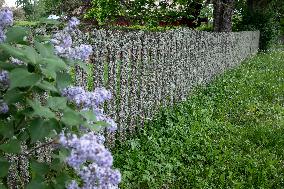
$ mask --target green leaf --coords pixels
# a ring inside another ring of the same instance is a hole
[[[15,65],[10,63],[2,62],[0,60],[0,68],[6,70],[10,71],[21,66],[18,65]]]
[[[7,189],[4,185],[0,182],[0,189]]]
[[[6,160],[1,158],[0,161],[0,177],[4,177],[7,176],[10,165],[10,163]]]
[[[36,86],[44,90],[55,92],[58,92],[57,88],[49,82],[44,80],[45,81],[41,81],[41,82],[36,84],[35,86]]]
[[[63,60],[59,58],[44,58],[43,61],[45,66],[42,68],[42,72],[48,77],[51,77],[55,79],[56,77],[56,73],[60,71],[66,71],[67,67],[67,66]]]
[[[54,53],[54,49],[52,45],[48,43],[49,44],[43,44],[36,41],[35,44],[35,46],[38,51],[41,55],[42,57],[46,58],[55,57]]]
[[[37,74],[31,73],[26,70],[27,69],[20,68],[16,68],[10,72],[10,89],[12,89],[18,87],[24,87],[33,86],[42,78]]]
[[[49,170],[49,166],[45,163],[41,163],[37,161],[33,160],[31,160],[30,163],[31,165],[32,177],[35,178],[37,177],[42,178],[46,175]]]
[[[71,179],[70,174],[68,171],[64,171],[62,172],[58,175],[56,176],[55,185],[56,189],[65,189],[66,187],[66,182]]]
[[[49,127],[49,126],[45,121],[40,118],[36,118],[38,119],[33,120],[29,126],[28,128],[31,138],[31,142],[33,143],[37,141],[39,141],[43,139],[48,136],[48,135],[53,128]]]
[[[84,122],[81,117],[80,114],[75,111],[71,109],[66,109],[68,110],[64,111],[63,116],[61,120],[64,124],[71,126],[78,126]]]
[[[58,110],[64,110],[66,107],[67,101],[66,97],[51,97],[49,98],[48,98],[47,102],[47,106],[53,110],[57,111]]]
[[[27,185],[26,189],[47,189],[47,187],[42,181],[38,180],[33,180]]]
[[[11,56],[2,49],[1,48],[0,46],[0,61],[2,61],[6,62],[10,57]]]
[[[0,145],[0,150],[1,150],[7,153],[13,153],[17,154],[21,152],[21,147],[20,142],[16,139],[11,139],[11,140],[4,144]]]
[[[38,64],[36,63],[40,62],[40,57],[39,55],[34,48],[27,46],[26,46],[23,52],[24,52],[26,57],[29,61],[29,62],[33,64]]]
[[[12,138],[10,137],[14,136],[14,130],[13,126],[5,122],[1,122],[0,125],[0,135],[4,137],[5,138]]]
[[[4,98],[4,100],[8,105],[13,104],[17,102],[20,102],[24,100],[24,95],[26,94],[22,92],[16,88],[9,90],[5,93]]]
[[[4,50],[7,53],[11,56],[15,58],[17,58],[21,60],[25,60],[25,56],[23,50],[19,48],[16,48],[10,45],[3,43],[1,44],[0,45],[0,49]]]
[[[53,67],[58,69],[59,70],[63,70],[67,69],[67,65],[66,64],[62,59],[55,57],[53,58],[44,58],[43,60],[48,66],[46,67],[50,67],[49,66],[53,68]]]
[[[6,33],[6,37],[7,37],[5,42],[10,43],[18,43],[16,44],[23,42],[24,42],[24,37],[28,35],[28,30],[27,28],[15,26],[16,27],[11,27],[8,29]]]
[[[51,111],[48,107],[41,106],[41,104],[37,101],[36,100],[34,101],[28,100],[29,105],[30,104],[34,111],[32,114],[32,116],[37,116],[47,118],[56,118],[56,117],[55,113]]]
[[[72,78],[68,73],[62,72],[64,73],[58,72],[56,78],[56,80],[57,84],[56,84],[58,89],[61,90],[71,85],[72,85]]]
[[[59,152],[57,153],[59,154],[54,154],[52,155],[53,159],[52,165],[53,164],[55,164],[50,166],[54,169],[56,169],[57,166],[61,166],[66,163],[66,159],[69,155],[70,157],[70,152],[69,150],[65,148],[61,148]]]
[[[89,121],[97,121],[96,118],[96,117],[93,111],[89,110],[87,111],[81,111],[80,113],[83,117]]]

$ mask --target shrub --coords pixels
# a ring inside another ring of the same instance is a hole
[[[80,23],[76,18],[72,18],[64,29],[53,36],[51,40],[46,40],[38,36],[33,37],[26,28],[18,27],[9,28],[13,21],[11,10],[5,9],[0,12],[0,121],[0,188],[16,188],[20,187],[29,188],[73,188],[116,187],[120,180],[120,174],[118,170],[112,169],[113,158],[110,152],[104,145],[104,137],[100,134],[106,129],[113,132],[116,128],[115,122],[104,114],[101,106],[107,100],[111,98],[110,92],[103,88],[98,88],[91,92],[85,91],[82,87],[73,87],[70,72],[75,65],[89,72],[88,68],[84,63],[92,51],[92,47],[88,45],[73,46],[71,34],[77,31],[76,26]],[[38,152],[40,157],[49,155],[50,161],[44,161],[38,157]],[[19,165],[14,165],[18,157]],[[46,152],[47,147],[50,152]]]

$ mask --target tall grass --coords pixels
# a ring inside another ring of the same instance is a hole
[[[265,54],[260,54],[244,63],[236,69],[228,71],[205,87],[201,87],[195,90],[187,100],[171,108],[164,108],[142,129],[134,137],[130,137],[124,142],[118,143],[113,151],[116,166],[120,169],[123,176],[121,188],[232,188],[284,188],[284,51]]]

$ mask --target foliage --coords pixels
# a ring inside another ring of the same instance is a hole
[[[123,1],[117,0],[92,0],[92,5],[85,17],[90,19],[95,18],[99,23],[101,25],[105,24],[118,18],[122,17],[132,22],[132,24],[137,24],[157,27],[159,22],[159,21],[163,21],[172,22],[182,18],[186,19],[196,19],[199,14],[200,7],[196,6],[201,5],[202,1],[200,0],[189,0],[191,1],[183,0],[175,0],[171,2],[162,1],[146,0]]]
[[[284,86],[283,80],[284,76],[284,51],[270,54],[261,54],[247,61],[238,68],[230,71],[219,77],[206,87],[195,90],[188,99],[172,108],[163,108],[160,113],[141,130],[137,136],[129,137],[126,141],[119,144],[113,151],[115,159],[115,165],[120,168],[123,176],[120,188],[253,188],[257,187],[266,188],[283,188],[283,176],[284,124],[284,96],[283,92]]]
[[[84,1],[80,0],[39,0],[37,3],[37,5],[40,9],[41,7],[42,16],[46,16],[50,14],[61,15],[67,15],[72,16],[72,12],[79,7],[84,4]]]
[[[14,20],[23,20],[27,17],[25,17],[25,13],[23,9],[20,7],[13,7],[12,10],[14,18]]]
[[[274,41],[278,38],[279,34],[279,22],[276,21],[273,13],[269,11],[268,11],[259,10],[252,13],[247,12],[243,13],[241,20],[235,20],[235,30],[237,31],[256,30],[260,30],[260,49],[263,50],[267,50],[270,46],[272,44],[276,42]]]
[[[112,131],[116,125],[113,120],[105,116],[101,108],[103,101],[110,99],[110,92],[100,87],[93,92],[89,92],[79,87],[72,87],[72,79],[69,71],[77,65],[89,73],[88,67],[84,63],[89,56],[92,49],[89,45],[72,46],[72,40],[69,33],[75,32],[79,21],[73,17],[63,31],[54,35],[51,40],[30,34],[28,29],[17,26],[9,28],[13,21],[11,11],[6,9],[0,12],[0,69],[0,170],[0,188],[13,188],[21,186],[29,189],[52,188],[68,188],[79,188],[78,184],[83,187],[94,187],[99,186],[109,187],[117,185],[120,180],[119,170],[112,170],[112,157],[109,151],[103,146],[104,140],[100,133],[106,128]],[[34,152],[46,147],[53,149],[50,155],[51,162],[42,162]],[[27,163],[17,165],[16,171],[12,168],[16,155],[27,158]],[[31,177],[28,183],[20,174],[30,175]],[[13,181],[16,185],[10,185],[8,177],[12,177]],[[17,169],[21,169],[24,173],[17,173]]]
[[[261,6],[255,5],[251,7],[248,7],[247,0],[237,0],[236,3],[236,13],[233,20],[233,28],[235,31],[252,30],[260,30],[260,50],[266,50],[278,39],[280,31],[280,25],[281,17],[283,17],[284,7],[284,2],[280,0],[262,1],[267,3]],[[257,4],[257,0],[256,2],[255,4]]]
[[[196,28],[196,30],[205,31],[209,31],[207,32],[213,31],[213,24],[202,24]]]
[[[35,1],[33,0],[16,0],[16,4],[17,6],[21,6],[23,9],[27,18],[29,17],[34,18],[34,9]]]
[[[92,3],[92,7],[90,11],[89,12],[87,17],[94,18],[101,24],[105,23],[106,20],[112,20],[116,17],[121,15],[122,14],[121,10],[123,9],[119,0],[93,0]]]
[[[169,26],[163,27],[159,26],[153,27],[155,26],[146,26],[136,25],[132,25],[130,26],[116,26],[108,27],[108,29],[116,30],[129,31],[133,31],[140,30],[145,31],[158,32],[170,30],[175,29],[182,28],[179,26]]]

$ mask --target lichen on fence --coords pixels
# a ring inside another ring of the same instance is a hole
[[[259,36],[259,31],[248,31],[232,33],[215,33],[199,31],[195,31],[187,29],[179,29],[162,32],[130,31],[132,32],[109,30],[95,30],[93,33],[89,34],[88,41],[94,47],[94,52],[91,64],[93,67],[93,86],[96,87],[104,86],[112,91],[114,98],[106,107],[106,111],[114,117],[119,125],[118,133],[120,138],[124,138],[125,133],[130,132],[134,132],[137,127],[143,127],[145,120],[151,119],[157,108],[164,106],[168,106],[174,103],[185,99],[192,88],[197,85],[207,83],[218,74],[228,69],[235,67],[244,59],[258,52]],[[86,79],[80,79],[79,85],[86,86]],[[76,74],[85,77],[83,73]]]

